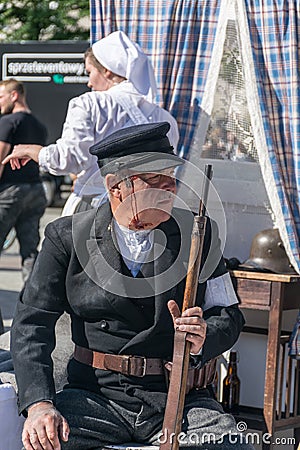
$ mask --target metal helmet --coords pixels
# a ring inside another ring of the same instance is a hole
[[[296,273],[291,264],[287,255],[282,241],[280,237],[278,229],[266,229],[256,234],[253,239],[251,246],[250,255],[249,259],[242,264],[243,267],[262,271],[268,271],[276,273],[289,274],[296,274]]]

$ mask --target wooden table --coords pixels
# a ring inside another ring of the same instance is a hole
[[[266,363],[264,392],[263,423],[260,429],[264,429],[274,437],[275,430],[293,428],[296,441],[294,448],[297,450],[300,438],[300,413],[299,409],[300,405],[299,396],[299,360],[296,367],[294,400],[291,399],[289,394],[282,392],[283,367],[282,346],[282,315],[283,311],[296,309],[300,309],[300,276],[296,275],[271,274],[267,273],[247,271],[231,271],[233,283],[240,301],[241,308],[254,310],[269,311],[268,334]],[[283,415],[281,409],[282,395],[286,395],[285,401],[287,405],[287,410]],[[289,377],[291,370],[291,358],[288,358],[288,366],[285,370]],[[289,412],[291,400],[294,405],[293,413]],[[262,446],[263,449],[272,448],[272,444]],[[245,408],[246,412],[252,408]]]

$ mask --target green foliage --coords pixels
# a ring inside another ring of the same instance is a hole
[[[87,40],[89,37],[89,0],[0,0],[0,41],[5,42],[29,40]]]

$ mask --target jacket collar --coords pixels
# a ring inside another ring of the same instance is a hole
[[[97,271],[97,278],[100,284],[104,289],[112,284],[113,279],[120,278],[113,273],[118,272],[123,280],[121,265],[121,257],[114,234],[113,236],[112,213],[108,202],[98,209],[93,222],[90,227],[90,234],[86,244],[89,255]],[[141,291],[142,296],[152,296],[154,292],[158,292],[156,284],[159,280],[155,279],[164,271],[164,277],[173,285],[174,273],[170,274],[166,273],[177,257],[178,253],[180,235],[175,220],[171,218],[170,220],[162,224],[153,231],[153,247],[141,269],[143,277],[148,279],[148,285],[154,287],[150,290]],[[130,278],[130,285],[137,284],[132,290],[127,284],[125,286],[121,281],[119,293],[123,292],[125,296],[135,297],[136,290],[140,282],[134,283],[138,279]],[[126,291],[121,290],[126,286]]]

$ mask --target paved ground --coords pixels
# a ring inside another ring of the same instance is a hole
[[[15,240],[14,244],[6,251],[1,254],[0,259],[0,307],[4,325],[4,331],[9,330],[11,323],[18,295],[23,285],[21,271],[21,262],[18,250],[18,242]],[[41,221],[41,236],[43,237],[44,229],[47,223],[60,216],[61,208],[53,207],[47,209]]]

